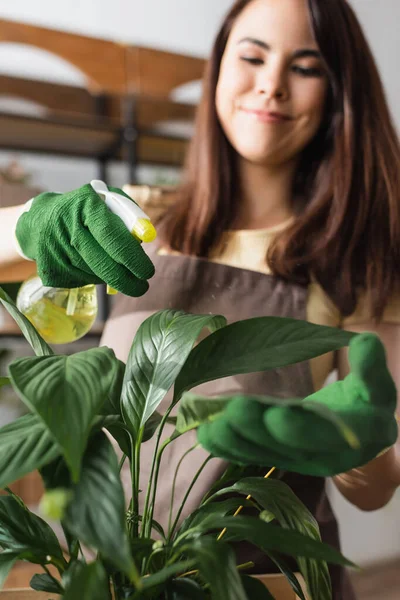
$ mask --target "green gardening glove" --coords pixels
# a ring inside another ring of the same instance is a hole
[[[88,183],[80,188],[64,194],[44,193],[33,199],[28,211],[23,213],[18,220],[15,233],[21,252],[29,259],[36,261],[39,276],[45,286],[67,288],[75,288],[90,284],[106,283],[119,291],[131,296],[141,296],[148,290],[147,280],[153,276],[154,270],[153,264],[144,251],[140,243],[128,230],[120,217],[113,213]],[[109,187],[110,190],[132,199],[119,189]]]
[[[398,433],[395,415],[397,395],[395,385],[387,368],[384,348],[377,335],[366,333],[355,337],[350,341],[349,360],[351,371],[344,380],[336,382],[301,400],[295,401],[282,401],[236,396],[228,405],[224,412],[212,422],[202,425],[198,432],[198,440],[211,454],[235,463],[277,467],[289,471],[310,475],[329,477],[366,464],[382,451],[395,443]]]

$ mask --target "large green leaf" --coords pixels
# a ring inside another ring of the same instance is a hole
[[[214,498],[227,494],[238,493],[245,496],[250,495],[265,509],[274,515],[282,527],[298,531],[315,540],[321,541],[318,523],[304,504],[300,501],[287,484],[282,481],[274,479],[266,479],[250,477],[241,480],[233,485],[214,494]],[[332,595],[331,590],[329,571],[325,562],[300,557],[298,561],[301,572],[307,584],[311,598],[321,600],[331,600]]]
[[[0,286],[0,301],[19,326],[24,336],[34,351],[37,356],[53,355],[54,353],[50,346],[47,344],[27,318],[20,312],[13,301],[7,293]]]
[[[203,328],[207,327],[214,331],[226,324],[224,317],[211,315],[194,315],[175,310],[164,310],[154,314],[142,323],[134,339],[127,362],[121,400],[123,416],[135,439],[142,428],[150,417],[154,413],[167,392],[173,384],[181,368]]]
[[[18,552],[8,551],[0,552],[0,590],[1,590],[11,570],[15,563],[18,558],[19,554]]]
[[[136,575],[135,566],[131,554],[126,530],[125,517],[125,503],[124,494],[119,474],[117,457],[111,443],[105,434],[100,431],[90,439],[82,463],[81,477],[77,484],[71,485],[68,470],[63,460],[59,459],[58,463],[50,465],[42,470],[46,489],[59,488],[67,489],[72,487],[73,497],[66,510],[63,520],[63,524],[72,535],[83,542],[87,546],[95,549],[115,566],[134,579]]]
[[[223,542],[219,541],[214,537],[201,537],[190,542],[183,548],[183,552],[189,556],[193,556],[196,560],[196,565],[203,580],[209,584],[212,600],[247,600],[247,596],[244,590],[240,576],[236,566],[235,554],[231,547]]]
[[[27,474],[49,463],[59,456],[60,451],[43,423],[34,415],[27,414],[6,425],[0,429],[0,488],[3,488]]]
[[[204,533],[211,530],[218,530],[227,529],[223,540],[230,541],[247,541],[257,546],[267,554],[271,551],[297,557],[304,557],[327,561],[335,564],[354,567],[354,565],[337,550],[326,544],[313,539],[296,531],[280,528],[271,523],[267,523],[253,517],[241,516],[239,517],[231,517],[207,519],[203,526],[198,526],[199,530],[203,529]]]
[[[175,386],[175,397],[179,398],[183,392],[205,382],[233,375],[263,371],[303,361],[346,346],[355,334],[334,328],[312,324],[301,320],[279,317],[258,317],[233,323],[215,332],[199,343],[190,353],[177,378]]]
[[[231,399],[230,397],[222,397],[214,398],[188,393],[183,395],[179,405],[176,427],[172,437],[174,439],[187,432],[198,427],[203,423],[212,419],[212,417],[223,411]]]
[[[63,560],[62,551],[56,536],[48,524],[21,504],[17,499],[11,496],[0,496],[0,545],[3,549],[18,553],[21,558],[25,558],[31,562],[42,564],[47,564],[49,561],[49,556],[54,557],[59,560]]]
[[[109,600],[111,599],[107,575],[105,570],[101,563],[97,561],[90,564],[79,564],[79,568],[75,568],[73,573],[66,586],[65,593],[63,597],[64,600]]]
[[[56,356],[21,358],[13,362],[9,367],[9,371],[13,385],[28,408],[42,420],[62,450],[75,482],[78,480],[81,460],[94,418],[107,398],[118,364],[113,351],[105,347],[92,349],[69,356]]]
[[[244,575],[241,579],[248,600],[274,600],[274,598],[265,585],[259,580],[255,578],[250,576]]]

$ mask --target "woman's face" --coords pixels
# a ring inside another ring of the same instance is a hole
[[[328,89],[328,79],[311,28],[306,0],[252,0],[236,20],[232,30],[222,59],[216,93],[216,106],[218,117],[227,137],[234,148],[244,159],[254,163],[272,166],[279,166],[297,157],[315,135],[321,123]]]

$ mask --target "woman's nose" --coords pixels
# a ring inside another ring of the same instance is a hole
[[[258,94],[266,96],[266,98],[271,99],[275,98],[281,100],[286,99],[288,95],[288,91],[287,86],[282,73],[276,69],[263,74],[259,79],[257,83],[257,92]]]

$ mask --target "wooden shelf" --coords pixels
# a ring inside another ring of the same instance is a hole
[[[0,113],[0,148],[5,149],[97,159],[102,157],[123,160],[123,154],[120,149],[122,130],[120,126],[89,118],[53,116],[46,119],[5,113]],[[163,137],[151,132],[140,132],[137,149],[139,162],[161,165],[181,166],[188,142],[183,138]]]
[[[33,25],[0,19],[0,42],[9,42],[31,46],[50,52],[77,67],[85,78],[85,87],[0,75],[0,95],[22,98],[35,103],[44,109],[38,117],[0,112],[0,149],[42,153],[99,160],[100,173],[105,174],[106,163],[110,160],[124,160],[131,168],[131,174],[134,181],[134,168],[139,164],[181,166],[184,161],[188,139],[171,133],[171,123],[192,124],[196,106],[170,101],[172,91],[181,85],[201,79],[206,61],[197,57],[148,48],[121,44],[117,41],[106,40],[38,27]],[[159,126],[169,124],[168,130]]]

